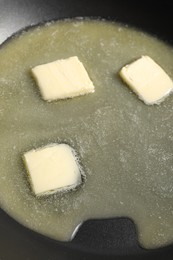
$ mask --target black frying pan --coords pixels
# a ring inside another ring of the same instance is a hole
[[[128,260],[133,259],[156,260],[173,260],[173,245],[158,249],[152,250],[145,250],[140,247],[138,243],[136,228],[132,220],[125,218],[120,218],[105,220],[91,220],[83,224],[73,241],[69,243],[62,243],[51,240],[27,229],[16,222],[12,219],[4,212],[0,209],[0,260],[57,260],[100,259],[121,259]],[[115,20],[132,25],[155,35],[173,45],[173,32],[171,24],[172,19],[173,3],[170,1],[133,1],[99,0],[31,0],[0,0],[0,44],[17,31],[32,24],[37,24],[49,20],[68,17],[85,16],[103,17],[109,19]]]

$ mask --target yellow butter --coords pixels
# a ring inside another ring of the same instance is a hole
[[[83,65],[79,60],[78,57],[74,56],[67,59],[58,60],[53,62],[41,65],[35,67],[31,70],[40,90],[42,96],[44,100],[49,101],[53,101],[53,100],[70,98],[85,94],[94,92],[94,86],[88,75],[88,74]]]
[[[23,157],[29,176],[31,182],[31,186],[35,195],[41,195],[54,193],[60,190],[66,190],[74,188],[81,183],[81,175],[79,165],[78,165],[74,151],[69,145],[65,144],[52,144],[36,150],[32,150],[25,153]]]
[[[139,97],[142,100],[147,104],[150,105],[154,104],[158,104],[164,100],[166,96],[168,96],[173,90],[173,82],[163,69],[154,61],[149,57],[147,56],[142,56],[141,58],[130,64],[122,68],[120,72],[120,75],[122,78],[127,84]]]

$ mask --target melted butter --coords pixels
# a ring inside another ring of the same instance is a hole
[[[173,96],[168,97],[160,106],[145,106],[125,85],[119,78],[118,73],[121,67],[142,55],[148,55],[164,68],[168,75],[173,78],[173,49],[162,42],[148,35],[130,28],[114,23],[102,21],[73,21],[57,22],[34,28],[12,39],[1,47],[0,52],[0,196],[0,206],[14,218],[21,223],[30,228],[45,235],[58,240],[69,240],[77,225],[87,219],[108,217],[127,216],[133,219],[137,225],[140,243],[145,247],[151,248],[173,243],[173,131]],[[76,149],[80,157],[86,176],[86,181],[80,189],[67,193],[54,195],[38,199],[32,195],[21,158],[24,152],[50,143],[63,141],[70,144]],[[95,93],[81,97],[67,100],[49,103],[42,100],[37,87],[30,74],[30,68],[34,66],[70,56],[78,56],[83,63],[94,83],[96,89]]]

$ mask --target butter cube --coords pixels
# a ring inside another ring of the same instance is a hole
[[[25,153],[23,157],[27,170],[33,191],[37,195],[51,194],[56,192],[60,190],[68,190],[74,188],[81,183],[81,178],[80,169],[73,149],[69,145],[65,144],[52,144],[36,150],[32,150]]]
[[[130,64],[122,68],[120,72],[120,75],[122,78],[133,91],[137,94],[140,99],[144,101],[147,105],[158,104],[164,100],[166,96],[168,96],[173,90],[173,82],[170,78],[160,66],[148,56],[142,56],[141,58]]]
[[[31,69],[31,71],[40,89],[41,94],[44,100],[49,101],[53,101],[53,100],[70,98],[85,94],[94,92],[94,86],[87,73],[83,65],[79,60],[78,57],[74,56],[67,59],[58,60],[53,62],[37,66]]]

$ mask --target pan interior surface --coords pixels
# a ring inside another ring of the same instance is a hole
[[[144,33],[113,22],[86,20],[80,20],[68,20],[51,23],[31,29],[14,38],[2,46],[0,53],[0,86],[1,90],[0,101],[0,118],[1,122],[0,137],[0,144],[1,148],[0,161],[1,168],[0,175],[0,206],[15,219],[29,228],[54,239],[65,241],[70,239],[76,226],[87,219],[117,217],[126,216],[132,218],[136,224],[141,245],[147,248],[159,247],[173,242],[173,195],[172,190],[173,184],[172,151],[173,135],[172,131],[173,123],[172,112],[173,96],[168,97],[160,106],[146,106],[129,90],[119,78],[118,73],[121,67],[143,55],[149,55],[165,69],[169,76],[173,78],[173,48],[158,40]],[[86,175],[86,181],[80,189],[66,194],[57,194],[47,197],[38,199],[32,196],[21,157],[24,152],[54,142],[65,142],[73,146],[80,156],[81,162]],[[42,100],[37,87],[30,74],[30,70],[33,66],[77,55],[87,70],[95,86],[95,93],[77,98],[49,103]]]

